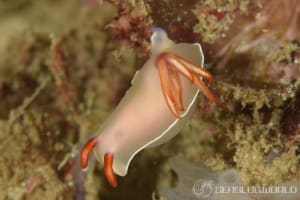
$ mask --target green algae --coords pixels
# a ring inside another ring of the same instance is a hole
[[[264,89],[256,90],[239,86],[234,86],[221,82],[214,85],[213,88],[219,91],[222,99],[225,103],[218,113],[213,113],[215,122],[221,130],[222,138],[226,140],[227,151],[233,152],[231,164],[241,170],[242,175],[246,184],[277,184],[286,180],[293,179],[299,176],[299,172],[296,170],[299,162],[299,156],[296,155],[297,143],[290,146],[288,141],[290,141],[289,136],[283,135],[281,123],[284,118],[284,112],[287,107],[296,97],[299,92],[299,80],[284,90],[276,89]],[[269,154],[275,154],[273,159],[268,161]],[[284,164],[286,162],[285,167],[279,168],[280,164]]]

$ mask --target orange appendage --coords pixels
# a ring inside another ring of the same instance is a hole
[[[157,64],[160,76],[160,80],[163,92],[163,94],[167,103],[169,109],[173,114],[176,118],[180,118],[180,116],[178,113],[174,103],[175,101],[175,99],[171,90],[170,86],[171,86],[169,78],[169,76],[166,64],[164,60],[162,59],[158,59],[157,62]]]
[[[97,138],[95,137],[93,138],[92,138],[86,142],[86,143],[83,147],[80,154],[80,160],[81,166],[83,169],[87,167],[88,163],[89,155],[90,153],[97,143]]]
[[[185,59],[179,56],[175,55],[171,53],[163,53],[157,56],[156,65],[158,69],[162,88],[163,94],[167,103],[169,109],[176,118],[180,118],[180,112],[185,110],[183,105],[182,96],[182,89],[178,75],[178,72],[184,76],[197,86],[203,93],[208,99],[216,103],[221,103],[221,101],[210,92],[210,91],[203,83],[199,78],[203,77],[209,81],[213,81],[213,76],[209,72],[205,70],[200,66],[196,65]]]
[[[116,187],[117,185],[117,180],[112,168],[113,164],[113,154],[111,153],[105,153],[104,158],[104,170],[105,176],[107,180],[112,187]],[[81,166],[83,169],[87,167],[88,163],[89,155],[90,153],[97,143],[97,138],[95,137],[87,141],[87,142],[82,149],[80,155],[80,160]]]
[[[117,182],[116,175],[114,173],[112,168],[113,164],[113,154],[109,153],[106,153],[104,157],[104,169],[106,178],[109,183],[112,187],[116,187],[117,186]]]

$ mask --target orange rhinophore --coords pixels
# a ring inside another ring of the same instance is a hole
[[[104,167],[105,175],[108,181],[112,187],[116,187],[117,186],[117,182],[116,177],[114,173],[112,168],[113,162],[113,155],[110,153],[106,153],[104,156]]]
[[[85,145],[82,149],[80,155],[80,160],[81,166],[84,170],[87,167],[89,155],[91,151],[95,146],[97,143],[97,139],[95,138],[91,138],[91,139],[87,141]]]

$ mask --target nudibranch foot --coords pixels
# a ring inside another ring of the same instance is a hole
[[[113,164],[113,154],[111,153],[105,153],[104,158],[104,170],[106,178],[109,183],[112,187],[116,187],[117,185],[117,180],[112,168]],[[89,156],[91,151],[93,150],[97,143],[97,137],[94,137],[89,140],[86,143],[83,147],[80,154],[80,160],[81,166],[84,170],[87,167],[88,163]]]
[[[158,69],[161,83],[162,90],[167,104],[169,109],[176,118],[180,119],[180,112],[185,110],[183,106],[182,99],[182,89],[181,84],[179,78],[179,74],[181,74],[191,81],[191,83],[195,84],[204,94],[208,99],[216,103],[221,103],[221,101],[211,93],[209,89],[204,85],[200,78],[203,77],[209,81],[213,81],[213,76],[207,71],[202,68],[202,67],[192,63],[189,61],[181,57],[171,53],[162,53],[157,56],[156,65]]]

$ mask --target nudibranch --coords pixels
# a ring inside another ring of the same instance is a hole
[[[220,102],[201,81],[201,76],[212,82],[213,78],[210,73],[203,69],[204,56],[200,44],[179,43],[177,44],[170,40],[164,30],[155,27],[151,38],[152,46],[152,54],[149,59],[141,69],[135,75],[132,81],[132,85],[110,117],[105,122],[98,132],[100,134],[88,141],[81,150],[80,159],[82,168],[86,168],[88,163],[89,154],[94,148],[96,156],[104,165],[104,169],[105,175],[109,183],[114,187],[117,185],[116,174],[122,176],[126,175],[131,160],[138,152],[147,147],[152,147],[161,144],[175,136],[184,126],[194,110],[199,88],[212,102]]]

